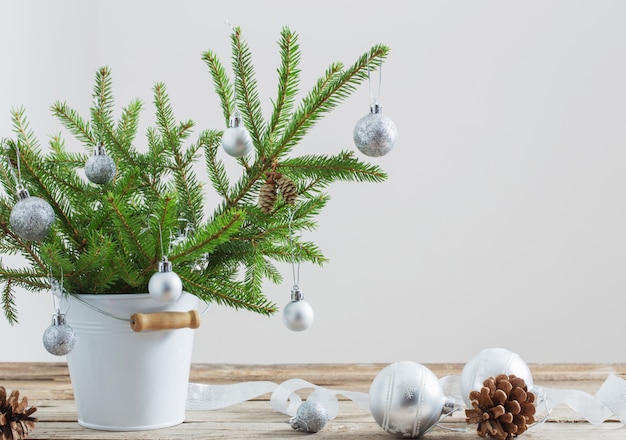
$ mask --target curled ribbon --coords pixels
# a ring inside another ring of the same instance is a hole
[[[369,412],[369,402],[367,393],[342,390],[336,390],[324,388],[301,379],[290,379],[280,384],[268,381],[261,381],[245,382],[227,385],[211,385],[190,383],[188,389],[187,410],[210,410],[223,408],[234,405],[271,392],[270,402],[272,409],[290,416],[295,416],[298,408],[302,402],[296,391],[304,389],[315,389],[309,396],[308,400],[315,401],[322,405],[327,411],[329,419],[333,419],[337,416],[339,407],[337,395],[342,395],[350,399]]]
[[[279,384],[268,381],[255,381],[224,385],[213,385],[190,383],[188,387],[187,410],[212,410],[225,408],[271,392],[270,403],[273,410],[294,417],[302,401],[296,392],[305,389],[313,389],[307,400],[315,401],[323,406],[327,411],[329,420],[337,416],[339,408],[337,396],[342,395],[353,401],[369,413],[369,394],[361,392],[328,389],[295,377]],[[549,416],[555,406],[563,404],[568,406],[589,422],[596,425],[616,416],[625,425],[626,423],[626,381],[611,373],[594,396],[582,391],[534,386],[533,390],[538,396],[538,404],[546,407]],[[464,402],[459,389],[460,376],[446,376],[439,379],[446,396],[453,397],[456,402]]]

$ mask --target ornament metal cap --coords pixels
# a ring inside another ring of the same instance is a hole
[[[94,156],[102,155],[106,155],[106,153],[104,145],[101,143],[100,143],[95,147],[94,152]]]
[[[294,301],[300,301],[304,299],[304,296],[298,285],[294,285],[291,291],[291,300]]]
[[[62,313],[58,310],[52,317],[51,325],[66,325],[66,315]]]
[[[377,102],[376,102],[372,104],[371,103],[370,109],[371,113],[382,113],[382,105]]]
[[[232,117],[231,115],[229,126],[230,128],[234,128],[238,127],[242,125],[242,121],[240,113],[236,110]]]
[[[172,263],[168,260],[166,256],[164,256],[158,265],[158,272],[162,273],[167,272],[172,272]]]
[[[23,200],[29,198],[30,196],[29,192],[23,185],[19,184],[16,189],[19,200]]]

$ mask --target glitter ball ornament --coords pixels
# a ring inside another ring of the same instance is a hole
[[[242,157],[248,153],[253,148],[252,140],[248,131],[242,124],[240,115],[236,112],[230,121],[230,126],[224,132],[221,139],[222,146],[226,153],[234,157]]]
[[[58,356],[63,356],[71,352],[75,345],[76,339],[73,329],[66,322],[65,314],[58,312],[52,317],[52,323],[45,331],[43,335],[43,344],[47,351],[52,354]]]
[[[391,119],[382,114],[382,106],[374,103],[371,107],[371,112],[359,120],[354,127],[353,136],[354,143],[363,154],[373,157],[385,156],[393,147],[396,141],[398,134],[396,126]]]
[[[162,261],[159,262],[158,272],[154,273],[151,277],[148,284],[148,291],[152,298],[162,303],[170,303],[176,301],[182,293],[183,288],[181,279],[176,273],[172,271],[172,263],[165,257],[163,257]]]
[[[469,396],[472,391],[481,391],[484,381],[490,377],[495,377],[501,374],[510,375],[514,375],[524,380],[525,384],[531,391],[533,387],[533,379],[532,374],[528,366],[519,355],[503,348],[489,348],[482,351],[467,362],[462,371],[460,381],[460,390],[467,406],[471,408],[471,400]]]
[[[85,176],[92,182],[98,184],[105,184],[112,181],[116,171],[116,165],[112,158],[106,154],[105,150],[103,145],[98,145],[95,150],[93,155],[86,161],[85,168]]]
[[[314,313],[313,309],[309,303],[303,299],[304,297],[302,291],[296,286],[294,286],[291,297],[291,301],[283,308],[283,321],[286,327],[293,331],[303,331],[308,329],[312,325],[314,318]]]
[[[292,428],[302,432],[316,433],[317,432],[324,428],[328,421],[328,413],[325,407],[315,401],[307,400],[298,407],[296,414],[290,421]]]
[[[55,215],[51,206],[44,200],[34,196],[30,196],[28,191],[23,187],[18,187],[18,196],[19,200],[12,209],[10,216],[10,223],[13,231],[22,239],[34,241],[39,241],[45,238],[48,234],[55,219]]]
[[[433,372],[426,367],[418,363],[405,361],[392,364],[386,367],[374,378],[369,391],[369,404],[371,413],[378,424],[388,433],[407,438],[416,438],[421,436],[437,423],[447,407],[443,390],[438,379]]]

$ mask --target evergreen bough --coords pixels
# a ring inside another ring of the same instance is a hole
[[[137,131],[142,102],[133,99],[115,120],[111,72],[107,67],[100,68],[95,75],[94,103],[87,118],[64,102],[54,102],[51,111],[84,148],[84,152],[69,152],[60,133],[51,137],[48,152],[44,152],[28,123],[23,107],[11,111],[15,138],[7,140],[0,175],[0,254],[21,255],[27,262],[22,268],[7,267],[0,259],[1,300],[6,318],[12,324],[18,322],[13,289],[18,286],[31,291],[49,290],[49,275],[63,276],[64,289],[70,293],[146,293],[148,282],[162,258],[160,231],[170,259],[186,290],[204,300],[268,315],[278,309],[261,291],[264,279],[280,284],[282,277],[273,262],[305,261],[321,264],[326,260],[315,243],[297,238],[297,232],[316,228],[315,218],[330,199],[323,190],[334,181],[381,182],[387,177],[379,167],[359,160],[350,150],[331,155],[315,154],[297,156],[290,154],[315,123],[346,99],[368,76],[367,70],[378,69],[390,49],[377,44],[347,67],[340,63],[332,63],[298,104],[300,51],[297,34],[284,27],[279,40],[281,63],[278,69],[278,89],[269,121],[263,117],[251,54],[239,28],[234,29],[231,37],[233,82],[215,53],[207,50],[202,57],[210,72],[226,124],[237,108],[253,141],[255,153],[236,159],[242,170],[237,181],[231,182],[219,153],[222,130],[211,129],[200,131],[195,140],[190,140],[195,122],[176,120],[164,83],[153,86],[157,125],[146,130],[147,152],[137,149]],[[8,220],[16,200],[16,183],[10,169],[17,164],[16,145],[19,149],[21,180],[32,195],[48,200],[57,218],[49,235],[41,242],[24,241],[12,231]],[[278,172],[287,176],[298,186],[298,203],[293,208],[279,198],[273,215],[264,214],[257,205],[258,190],[269,174]],[[100,141],[117,164],[115,180],[102,186],[89,183],[78,172]],[[204,189],[194,170],[194,164],[203,159],[210,184],[221,201],[211,214],[203,208]],[[169,241],[169,233],[186,229],[191,232],[186,239]]]

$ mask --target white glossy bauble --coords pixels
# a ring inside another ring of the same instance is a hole
[[[180,296],[182,294],[183,288],[182,282],[179,276],[173,271],[168,271],[162,272],[160,271],[153,274],[148,283],[148,291],[153,299],[162,303],[171,303],[177,300]]]
[[[533,387],[533,378],[530,369],[524,360],[517,354],[506,349],[500,348],[489,348],[483,350],[467,362],[464,367],[461,374],[460,387],[461,394],[468,408],[472,407],[469,397],[470,391],[479,391],[483,386],[483,382],[490,377],[495,377],[500,374],[513,375],[522,378],[530,391]]]
[[[29,196],[27,190],[23,190],[26,195],[20,195],[20,199],[12,208],[9,220],[13,231],[22,239],[33,241],[39,241],[45,238],[48,234],[55,219],[55,215],[53,210],[49,203],[39,197]]]
[[[403,361],[394,363],[386,367],[376,376],[371,385],[369,393],[369,404],[372,415],[376,421],[385,431],[398,437],[411,438],[420,437],[438,422],[443,412],[446,401],[443,389],[436,375],[426,367],[416,362]]]
[[[244,126],[234,126],[226,129],[222,135],[221,144],[226,153],[234,157],[242,157],[252,150],[253,145],[252,140],[248,131]]]
[[[304,300],[292,300],[283,308],[283,321],[286,327],[293,331],[303,331],[308,329],[312,325],[314,318],[314,311],[310,304]]]

